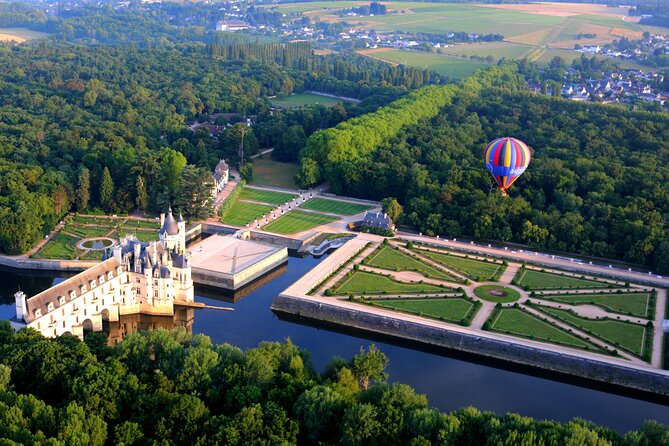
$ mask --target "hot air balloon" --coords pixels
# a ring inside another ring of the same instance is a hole
[[[484,152],[484,157],[486,166],[498,185],[501,191],[503,196],[506,196],[506,189],[511,186],[518,177],[523,174],[530,162],[531,156],[528,146],[523,142],[517,139],[509,137],[505,137],[494,140],[487,145]]]

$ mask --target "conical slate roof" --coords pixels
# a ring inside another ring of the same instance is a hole
[[[178,230],[178,226],[176,221],[172,213],[171,206],[169,209],[163,225],[160,231],[161,234],[173,235],[177,235],[179,231]]]

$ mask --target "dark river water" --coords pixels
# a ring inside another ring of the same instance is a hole
[[[193,332],[207,334],[216,343],[228,343],[244,348],[253,347],[263,340],[280,341],[290,338],[295,344],[310,351],[314,365],[320,372],[333,355],[349,358],[363,347],[375,342],[388,356],[390,381],[409,384],[419,392],[427,394],[431,405],[447,411],[470,405],[500,414],[514,412],[540,419],[552,419],[565,422],[577,416],[610,427],[622,432],[638,428],[644,419],[653,419],[669,425],[669,407],[645,395],[623,394],[613,389],[527,369],[510,368],[502,364],[452,352],[432,350],[415,345],[324,326],[309,321],[281,319],[270,310],[271,302],[276,295],[306,273],[320,261],[311,257],[301,258],[291,257],[286,270],[276,272],[277,277],[251,291],[243,297],[225,295],[216,290],[196,288],[196,300],[210,305],[235,307],[233,312],[210,309],[197,310],[189,316]],[[65,277],[56,273],[20,272],[0,269],[0,319],[6,319],[14,315],[13,294],[19,287],[30,296],[50,286]]]

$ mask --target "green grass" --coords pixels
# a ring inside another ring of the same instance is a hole
[[[432,267],[412,257],[405,253],[388,246],[385,246],[379,251],[373,254],[372,258],[367,263],[368,265],[381,268],[403,271],[415,271],[427,277],[438,278],[448,280],[460,280],[449,274]]]
[[[159,233],[156,231],[136,230],[133,228],[129,228],[123,227],[117,232],[118,236],[123,236],[127,234],[131,234],[137,237],[137,239],[143,242],[147,242],[159,239]]]
[[[266,190],[254,189],[246,187],[242,191],[238,198],[240,200],[247,200],[278,205],[280,205],[290,201],[296,196],[295,194]]]
[[[404,312],[415,313],[424,316],[458,322],[468,315],[474,305],[471,301],[463,298],[447,298],[445,299],[404,299],[400,300],[394,299],[377,299],[373,301],[374,305]]]
[[[275,207],[260,204],[237,201],[233,205],[228,212],[222,222],[228,224],[238,226],[244,226],[248,223],[255,221],[256,218],[261,218],[263,214],[268,214]]]
[[[491,325],[492,330],[496,331],[505,332],[536,340],[552,343],[580,348],[588,348],[592,350],[600,350],[598,347],[536,317],[518,308],[503,308]]]
[[[301,205],[301,209],[306,209],[340,215],[354,215],[373,208],[373,206],[328,199],[317,197],[307,201]]]
[[[33,257],[43,259],[71,259],[75,251],[74,245],[79,240],[63,233],[58,233],[41,248]]]
[[[528,55],[534,48],[533,46],[509,42],[481,42],[483,43],[463,44],[459,44],[452,47],[443,48],[442,53],[447,54],[461,56],[473,56],[484,57],[491,56],[496,60],[503,58],[516,59],[520,59]]]
[[[431,251],[426,251],[420,250],[419,253],[442,265],[450,268],[476,281],[489,280],[501,269],[507,269],[504,265],[492,262],[485,262],[453,255]]]
[[[124,229],[125,228],[152,229],[158,231],[160,228],[160,222],[156,220],[140,220],[128,219],[123,225]]]
[[[513,302],[519,299],[520,295],[517,291],[510,288],[496,285],[483,285],[485,286],[480,286],[474,289],[474,294],[478,297],[484,300],[499,303],[504,303]],[[488,293],[493,290],[497,290],[506,294],[503,296],[496,296]]]
[[[269,100],[275,106],[283,108],[295,108],[314,105],[322,105],[328,107],[341,102],[341,100],[336,98],[310,93],[298,93],[292,95],[273,98]]]
[[[319,226],[338,220],[338,218],[322,214],[294,210],[280,217],[263,228],[264,230],[280,234],[292,234],[300,232]]]
[[[285,163],[274,161],[270,159],[258,158],[253,161],[253,178],[252,185],[263,186],[268,186],[279,187],[289,189],[296,189],[294,178],[297,171],[297,164],[291,163]]]
[[[453,290],[448,288],[443,288],[428,284],[413,283],[415,284],[398,282],[384,276],[360,271],[354,272],[352,276],[336,289],[336,293],[344,295],[353,294],[383,294],[384,292],[390,294],[408,294],[431,293],[442,293]]]
[[[421,68],[427,68],[447,77],[458,80],[463,79],[469,76],[479,69],[489,67],[489,63],[454,57],[445,56],[435,53],[431,53],[407,50],[394,49],[392,50],[370,54],[371,57],[388,62]]]
[[[544,312],[564,320],[575,326],[588,330],[596,336],[610,342],[618,344],[627,350],[638,356],[642,355],[643,342],[646,328],[644,326],[615,320],[597,320],[580,317],[573,314],[565,310],[546,307],[540,307]]]
[[[562,276],[558,274],[551,273],[526,269],[519,280],[519,284],[532,290],[549,289],[587,288],[605,288],[610,287],[608,283],[601,282],[570,276]]]
[[[73,225],[69,224],[65,227],[65,231],[78,236],[81,238],[98,237],[105,236],[112,231],[113,227],[112,225],[108,226],[85,226]]]
[[[584,304],[595,305],[609,311],[630,314],[644,318],[648,316],[652,312],[649,306],[649,301],[650,295],[647,293],[608,293],[604,294],[581,294],[569,295],[565,294],[559,295],[547,295],[536,296],[539,298],[563,303],[573,305],[580,305]]]

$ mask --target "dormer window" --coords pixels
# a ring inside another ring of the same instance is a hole
[[[59,303],[61,306],[66,304],[66,300],[64,296],[59,296]]]
[[[112,271],[108,271],[107,274],[107,280],[112,280],[114,276],[113,277],[113,273]]]
[[[96,286],[96,282],[95,280],[91,280],[89,283],[89,285],[91,289],[95,287]]]
[[[70,290],[69,292],[69,296],[71,300],[75,299],[76,297],[76,292],[74,290]]]
[[[116,269],[117,275],[120,275],[122,271],[122,270],[121,266],[117,266]]]
[[[54,310],[54,303],[52,302],[48,302],[47,305],[47,311],[50,312]]]
[[[35,318],[40,318],[42,316],[41,309],[36,309],[35,308],[34,313]]]
[[[87,290],[87,289],[86,285],[81,284],[79,288],[81,293],[85,293]]]
[[[101,284],[105,282],[105,279],[103,275],[99,275],[101,276],[98,276],[98,283]]]

